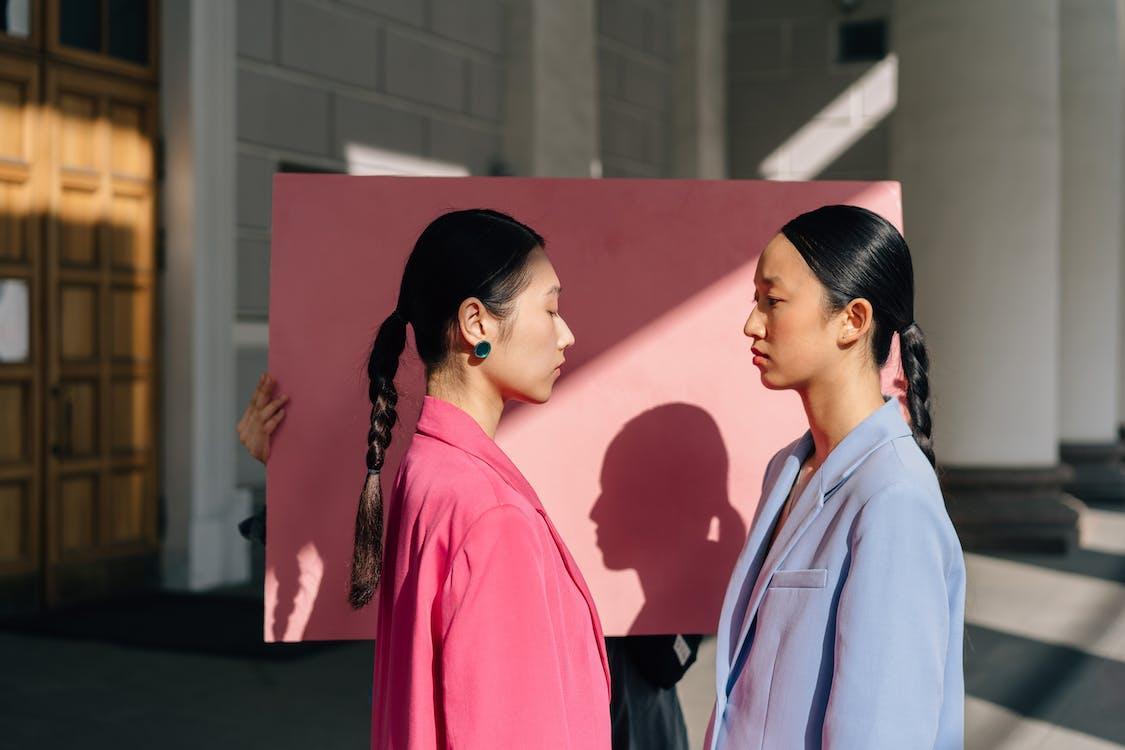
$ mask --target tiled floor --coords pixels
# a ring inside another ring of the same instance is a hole
[[[84,640],[62,631],[53,635],[0,631],[0,748],[270,748],[366,748],[372,646],[357,642],[289,652],[285,646],[231,648],[246,634],[261,628],[236,607],[230,621],[223,620],[224,609],[209,606],[194,627],[222,635],[192,650],[191,627],[163,648],[144,629],[158,626],[144,616],[125,619],[132,631],[116,638],[105,635],[121,624],[92,624]],[[1084,515],[1083,548],[1066,557],[968,555],[969,580],[966,651],[966,731],[969,750],[1015,749],[1100,750],[1125,747],[1125,507],[1092,509]],[[712,705],[714,641],[706,641],[697,664],[678,686],[694,747],[700,746]]]

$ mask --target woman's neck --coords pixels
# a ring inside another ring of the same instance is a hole
[[[467,384],[454,384],[436,374],[429,377],[427,381],[427,395],[443,400],[456,406],[470,415],[490,438],[494,439],[504,407],[504,399],[492,389],[475,388]]]
[[[835,447],[856,427],[885,404],[878,374],[857,376],[853,372],[846,375],[811,384],[800,393],[815,446],[814,453],[809,458],[815,467],[819,467]]]

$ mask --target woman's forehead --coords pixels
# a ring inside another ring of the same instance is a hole
[[[799,253],[789,240],[779,234],[767,245],[760,257],[755,274],[755,283],[765,286],[793,286],[799,284],[811,271]]]
[[[555,269],[544,251],[540,248],[536,248],[529,259],[529,266],[532,274],[531,278],[536,286],[541,287],[545,291],[561,285]]]

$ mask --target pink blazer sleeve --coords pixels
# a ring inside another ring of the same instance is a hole
[[[541,537],[530,518],[513,506],[498,506],[485,512],[470,528],[453,562],[442,601],[443,645],[441,659],[447,741],[450,748],[534,748],[569,734],[566,728],[567,703],[563,690],[556,638],[562,636],[550,620]]]

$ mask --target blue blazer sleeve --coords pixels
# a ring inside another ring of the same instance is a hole
[[[913,749],[936,746],[951,622],[950,597],[947,575],[953,560],[939,502],[916,486],[905,482],[891,485],[870,498],[858,514],[850,536],[850,567],[838,604],[835,643],[835,665],[822,736],[823,748]]]

